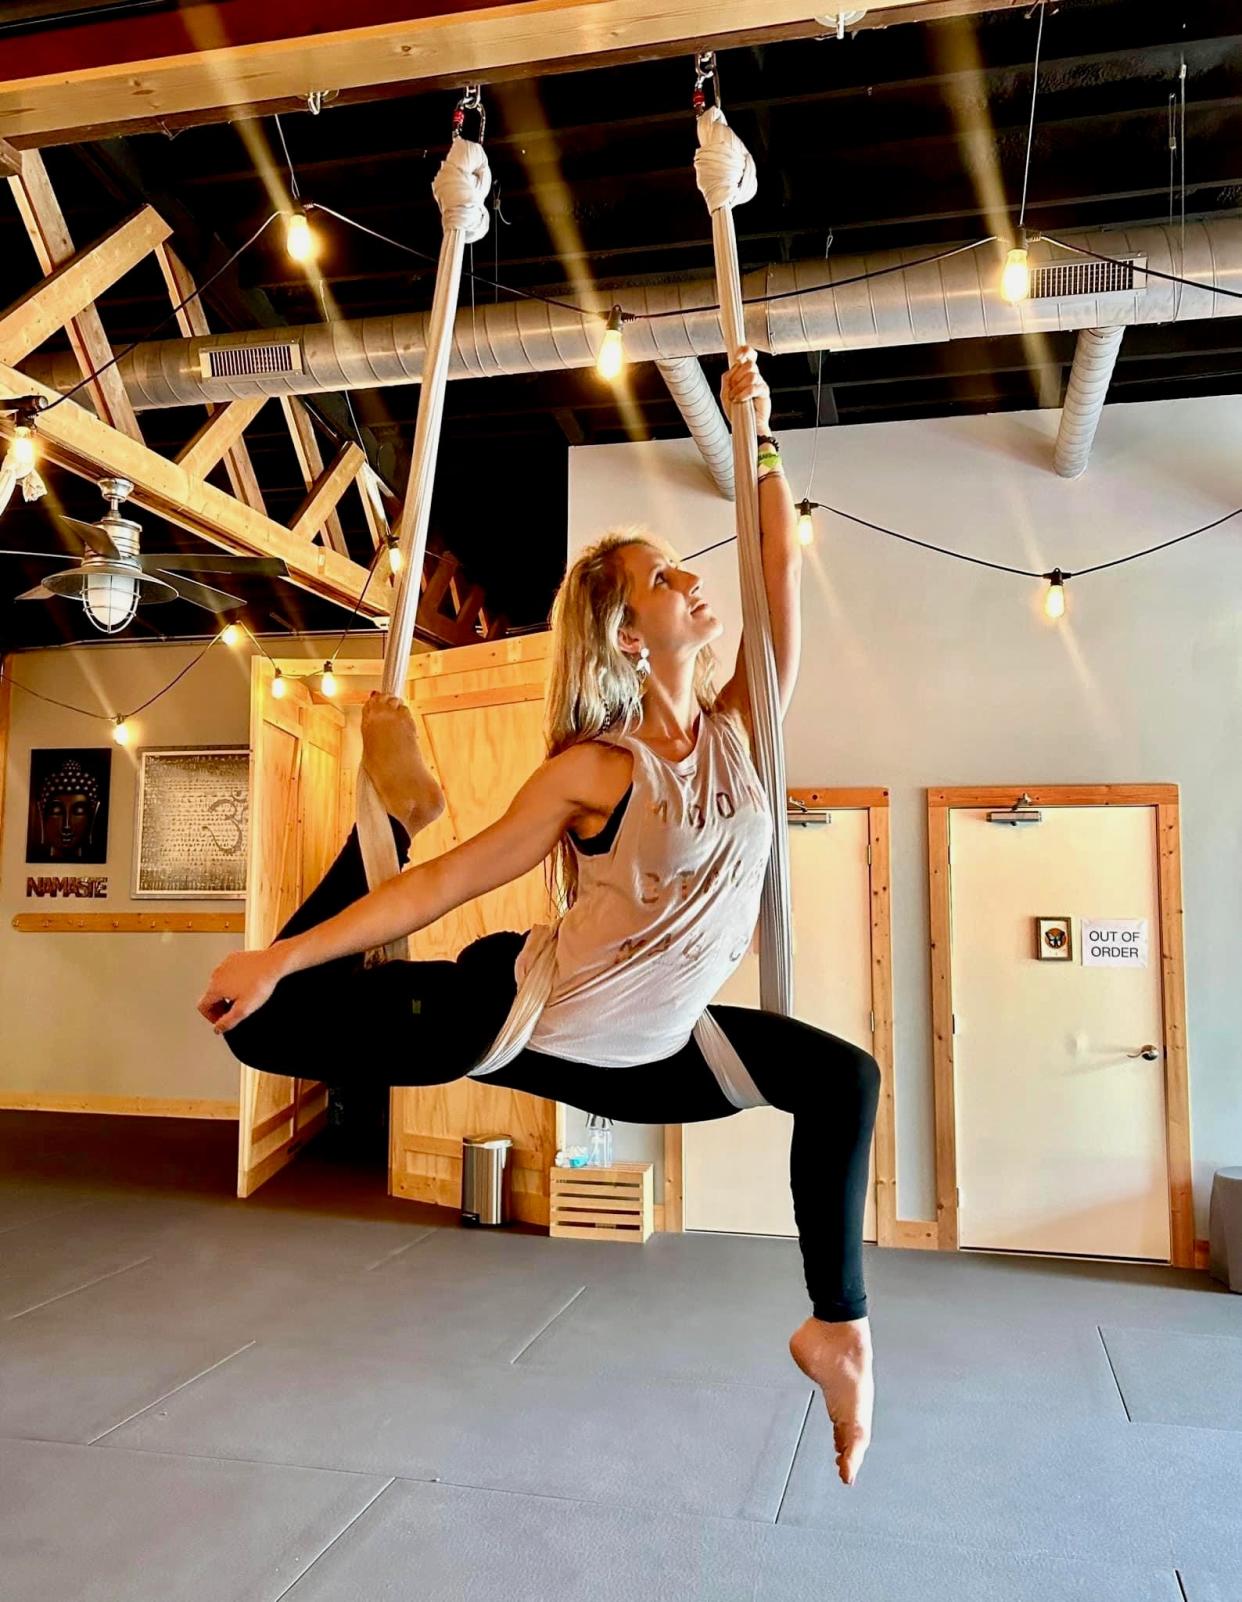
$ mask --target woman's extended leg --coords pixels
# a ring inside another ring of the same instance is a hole
[[[768,1103],[794,1114],[789,1174],[806,1280],[814,1311],[789,1341],[791,1353],[803,1372],[822,1388],[834,1429],[839,1476],[852,1485],[869,1443],[874,1396],[870,1334],[862,1265],[862,1236],[871,1140],[881,1078],[874,1058],[854,1045],[798,1020],[746,1008],[715,1006],[711,1009]],[[734,1113],[693,1039],[679,1053],[663,1061],[627,1069],[602,1069],[527,1052],[490,1079],[628,1122],[693,1122]]]
[[[862,1258],[862,1237],[871,1141],[881,1076],[872,1056],[852,1044],[802,1021],[748,1008],[717,1005],[710,1008],[769,1104],[794,1115],[790,1154],[790,1182],[808,1292],[815,1317],[824,1322],[854,1321],[867,1315]],[[680,1123],[725,1117],[737,1111],[725,1098],[693,1038],[680,1052],[659,1062],[622,1069],[604,1069],[527,1051],[487,1080],[629,1122]]]

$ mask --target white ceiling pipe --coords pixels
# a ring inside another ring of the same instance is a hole
[[[1197,280],[1206,288],[1183,288],[1137,273],[1133,289],[1004,302],[998,291],[1003,248],[993,244],[931,265],[910,266],[936,247],[770,265],[743,279],[747,343],[772,354],[899,346],[970,338],[1240,315],[1242,301],[1213,293],[1218,288],[1242,292],[1242,219],[1210,219],[1186,224],[1184,254],[1176,226],[1066,232],[1066,240],[1113,257],[1140,256],[1153,268]],[[427,315],[422,313],[140,344],[118,364],[131,401],[138,410],[265,394],[321,393],[418,382],[423,360]],[[618,299],[637,320],[625,322],[625,351],[630,362],[697,357],[724,351],[712,278],[611,290],[598,294],[598,319],[526,299],[459,311],[454,329],[449,378],[485,377],[585,367],[594,365],[609,309]],[[26,371],[55,388],[68,389],[80,377],[70,355],[28,361]],[[1044,240],[1031,246],[1032,270],[1081,261]],[[250,346],[264,349],[263,371],[210,374],[212,365],[238,368]],[[898,269],[862,282],[842,282],[887,266]],[[792,291],[789,298],[758,304],[759,298]]]
[[[656,363],[720,493],[728,500],[734,498],[734,479],[731,435],[724,417],[698,360],[694,358],[676,358]]]
[[[1059,476],[1070,479],[1080,476],[1086,468],[1124,333],[1124,327],[1085,328],[1079,332],[1054,450],[1054,468]]]

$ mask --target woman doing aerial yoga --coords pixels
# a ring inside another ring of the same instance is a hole
[[[262,1071],[314,1078],[331,1085],[425,1085],[454,1081],[479,1062],[507,1015],[531,958],[528,934],[505,931],[476,940],[452,961],[364,962],[366,952],[425,927],[463,903],[519,877],[554,854],[567,908],[557,928],[553,986],[526,1045],[488,1080],[618,1120],[664,1124],[721,1118],[739,1110],[700,1047],[694,1028],[751,943],[774,824],[752,758],[751,710],[741,650],[733,677],[715,693],[711,644],[724,631],[697,578],[656,535],[627,532],[609,534],[576,558],[559,587],[552,612],[553,660],[547,711],[547,755],[499,820],[446,854],[407,869],[369,893],[356,829],[322,881],[268,949],[233,953],[216,967],[198,1007],[243,1062]],[[861,1236],[880,1071],[865,1050],[799,1020],[759,1009],[712,1004],[710,1012],[765,1103],[793,1114],[789,1180],[812,1313],[789,1340],[793,1360],[822,1389],[833,1424],[839,1476],[852,1485],[870,1440],[874,1391]],[[771,403],[752,351],[744,347],[724,378],[724,402],[754,401],[761,444],[760,518],[763,564],[783,717],[793,696],[800,654],[800,557],[794,508],[768,428]],[[420,755],[413,719],[400,698],[376,694],[363,707],[364,762],[385,809],[399,853],[444,807],[443,795]]]

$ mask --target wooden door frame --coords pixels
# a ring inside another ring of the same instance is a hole
[[[949,816],[953,809],[1007,808],[1023,793],[1039,807],[1142,806],[1154,808],[1156,816],[1165,1105],[1170,1219],[1170,1265],[1193,1268],[1195,1255],[1186,1023],[1179,787],[1172,784],[1027,785],[935,788],[927,791],[936,1208],[932,1245],[941,1250],[960,1250],[955,1110]]]
[[[820,786],[788,788],[787,796],[808,806],[868,811],[870,921],[871,933],[872,1052],[881,1071],[881,1084],[875,1131],[876,1228],[878,1246],[918,1244],[903,1237],[908,1229],[922,1236],[926,1227],[922,1221],[903,1222],[896,1218],[896,1159],[893,1072],[893,1008],[890,873],[890,797],[888,789]],[[658,1226],[671,1233],[684,1231],[683,1124],[664,1125],[664,1192],[662,1212],[657,1208]]]

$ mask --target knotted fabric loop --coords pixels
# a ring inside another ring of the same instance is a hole
[[[710,213],[749,202],[757,193],[757,177],[753,159],[743,142],[729,126],[719,107],[709,107],[697,119],[697,129],[700,146],[694,157],[696,180]]]
[[[443,230],[458,229],[463,233],[465,244],[475,244],[488,233],[489,221],[486,203],[491,186],[490,168],[482,145],[462,138],[454,139],[433,182],[433,193],[441,212]]]

